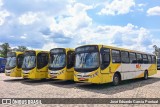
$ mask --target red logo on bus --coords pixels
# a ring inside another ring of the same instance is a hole
[[[138,63],[136,66],[137,69],[140,69],[141,67],[140,63],[139,65]]]

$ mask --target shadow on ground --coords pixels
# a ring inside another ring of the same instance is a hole
[[[118,86],[113,86],[112,83],[102,84],[82,84],[77,86],[77,88],[87,91],[91,91],[94,92],[108,95],[112,95],[118,93],[131,90],[145,86],[150,85],[152,84],[160,81],[160,78],[151,77],[147,80],[139,79],[128,80],[124,81]]]
[[[87,91],[98,93],[109,95],[111,95],[122,92],[135,89],[141,87],[145,86],[150,85],[152,84],[160,81],[160,78],[155,77],[151,77],[147,80],[139,79],[128,80],[124,81],[118,86],[114,86],[110,83],[104,84],[96,84],[80,83],[76,83],[72,81],[67,81],[55,80],[49,79],[41,80],[37,80],[21,79],[14,79],[2,80],[5,82],[21,82],[22,84],[34,86],[46,84],[48,84],[52,86],[55,86],[61,88],[74,88],[82,90]]]

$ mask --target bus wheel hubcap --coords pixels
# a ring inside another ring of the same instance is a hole
[[[118,83],[118,77],[114,77],[116,78],[114,79],[116,84]]]

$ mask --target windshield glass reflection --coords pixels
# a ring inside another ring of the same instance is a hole
[[[64,54],[52,54],[50,60],[50,64],[48,65],[52,68],[58,68],[66,66],[65,65],[65,61],[66,63],[65,58],[66,55]]]
[[[80,53],[76,54],[76,61],[75,68],[95,68],[99,66],[99,59],[98,52],[91,52],[89,53]]]

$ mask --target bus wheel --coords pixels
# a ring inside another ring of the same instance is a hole
[[[115,86],[119,85],[120,81],[120,77],[117,72],[116,74],[115,72],[113,79],[113,85]]]
[[[145,71],[144,74],[144,79],[147,80],[148,78],[148,71]]]

